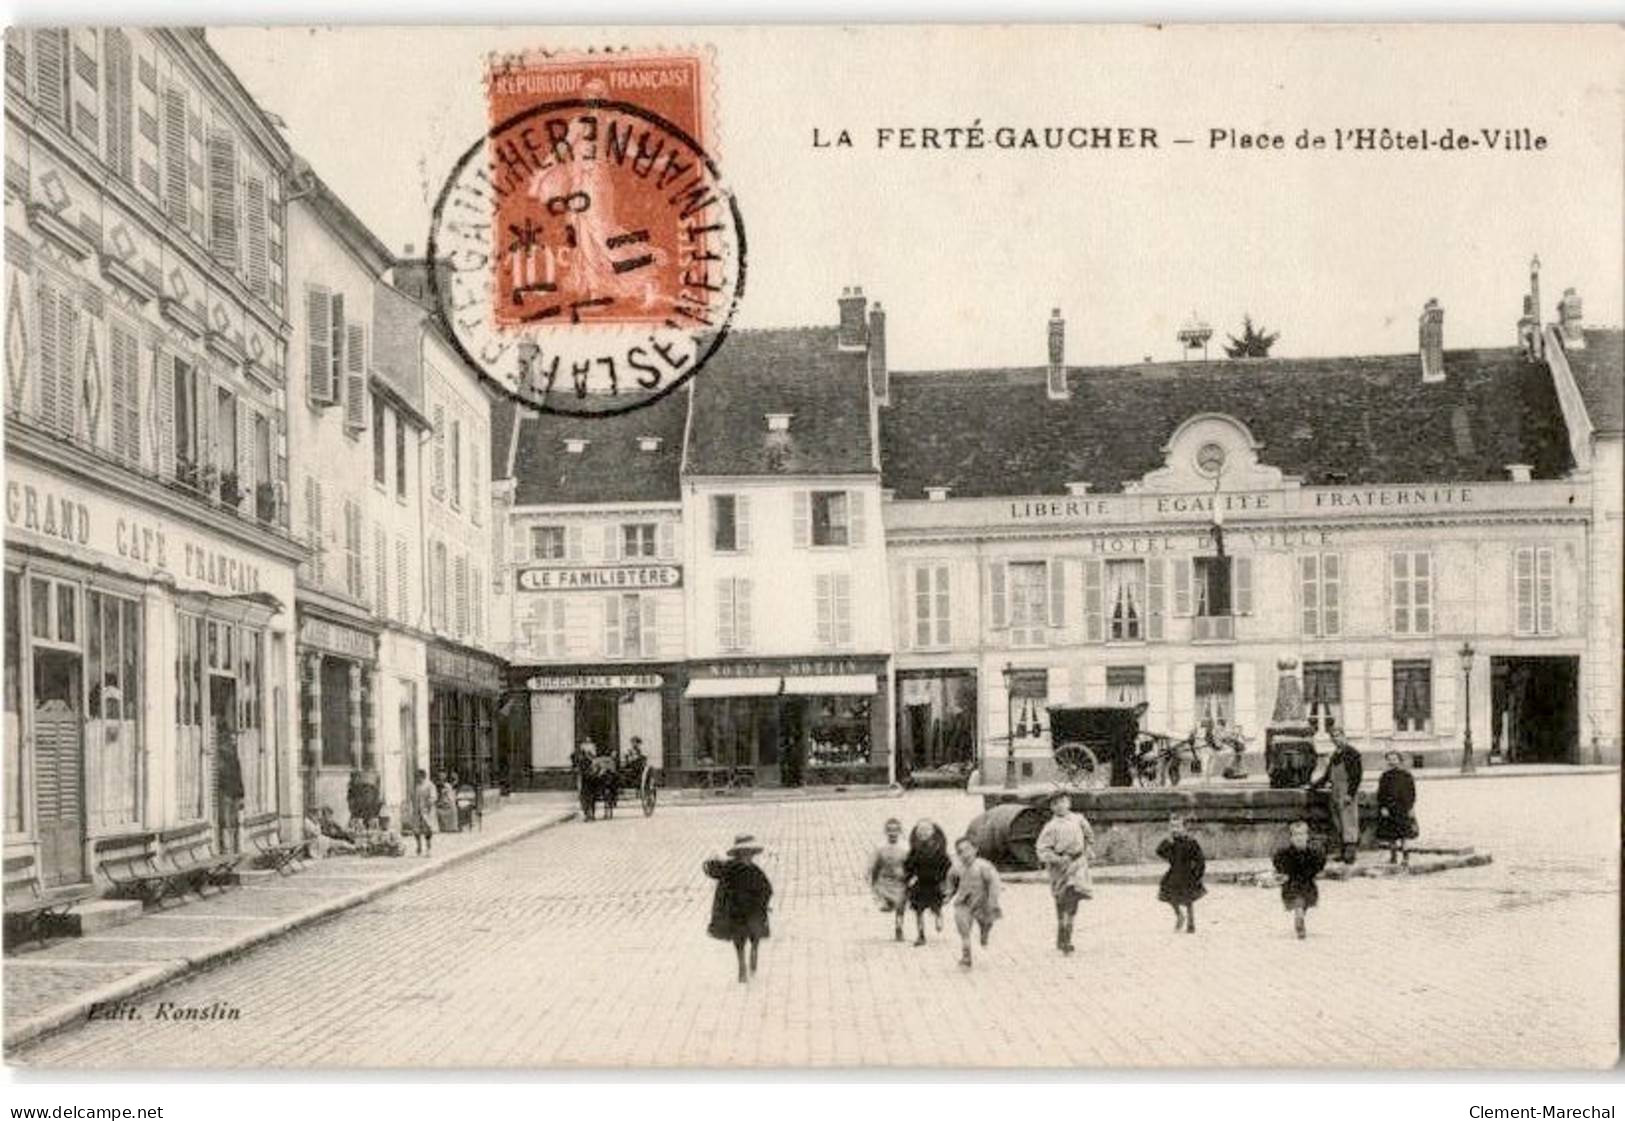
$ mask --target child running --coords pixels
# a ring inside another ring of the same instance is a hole
[[[712,937],[733,943],[736,953],[739,983],[746,983],[757,971],[759,941],[769,936],[768,913],[773,887],[765,873],[754,864],[754,857],[764,850],[750,834],[740,834],[727,851],[727,859],[714,858],[704,861],[704,874],[717,881],[708,932]],[[746,953],[747,942],[749,947],[748,964]]]
[[[1056,948],[1068,956],[1074,952],[1072,940],[1073,928],[1080,901],[1092,897],[1089,857],[1093,842],[1093,831],[1085,817],[1072,811],[1070,794],[1065,791],[1057,791],[1048,802],[1051,816],[1040,832],[1036,844],[1037,856],[1048,872],[1057,918]]]
[[[928,819],[920,819],[911,831],[909,849],[904,865],[908,906],[915,913],[917,936],[914,944],[917,948],[926,944],[924,913],[928,910],[933,912],[936,930],[940,933],[942,929],[942,909],[945,899],[945,885],[952,863],[945,834],[940,826]]]
[[[1176,812],[1169,817],[1170,836],[1159,843],[1156,853],[1170,865],[1160,881],[1158,898],[1172,907],[1176,916],[1175,932],[1195,933],[1194,902],[1207,893],[1203,881],[1205,873],[1205,855],[1199,842],[1187,832],[1184,817]]]
[[[1273,858],[1276,882],[1280,884],[1283,906],[1293,914],[1296,936],[1300,939],[1306,938],[1305,912],[1318,903],[1318,887],[1314,878],[1325,868],[1326,856],[1319,846],[1310,843],[1308,823],[1303,820],[1293,821],[1289,831],[1289,843],[1276,851]]]
[[[874,849],[869,865],[868,877],[871,890],[882,912],[892,913],[894,917],[894,941],[904,941],[904,919],[906,908],[906,879],[905,864],[909,849],[901,842],[902,822],[894,817],[887,820],[884,826],[885,841]]]
[[[999,906],[1000,877],[991,863],[979,855],[975,843],[968,837],[962,837],[954,843],[958,859],[947,875],[956,926],[962,941],[961,967],[969,969],[973,965],[971,935],[973,925],[979,929],[980,944],[984,947],[988,945],[991,928],[1002,913]]]

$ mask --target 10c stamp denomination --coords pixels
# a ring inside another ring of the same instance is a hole
[[[658,399],[694,375],[724,341],[745,287],[745,237],[738,204],[699,138],[706,122],[700,57],[604,55],[572,60],[508,60],[495,65],[486,81],[493,128],[461,157],[437,200],[430,239],[435,295],[458,348],[480,370],[513,396],[543,411],[589,415],[620,413]]]

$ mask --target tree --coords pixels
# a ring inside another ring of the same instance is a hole
[[[1229,336],[1230,343],[1225,348],[1228,357],[1233,359],[1248,358],[1264,358],[1269,356],[1270,349],[1279,337],[1279,332],[1269,332],[1256,328],[1249,314],[1244,316],[1243,333],[1240,339],[1233,335]]]

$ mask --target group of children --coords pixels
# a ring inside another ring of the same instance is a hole
[[[904,941],[905,915],[915,913],[915,947],[927,944],[925,914],[931,912],[937,932],[942,930],[944,904],[951,906],[962,947],[960,966],[973,966],[972,935],[986,948],[993,926],[1001,916],[999,872],[968,835],[955,840],[951,859],[943,830],[930,819],[919,820],[904,843],[902,822],[893,816],[884,824],[884,840],[872,853],[866,872],[870,889],[881,910],[893,916],[894,940]],[[741,983],[756,972],[759,942],[768,935],[767,913],[773,885],[752,860],[761,849],[749,835],[741,835],[724,858],[705,861],[704,872],[717,881],[709,934],[735,945]],[[1056,911],[1056,947],[1064,956],[1074,953],[1073,928],[1080,903],[1092,897],[1090,863],[1095,833],[1086,819],[1072,808],[1070,794],[1058,790],[1049,801],[1050,818],[1038,835],[1035,852],[1047,873]],[[1158,899],[1174,909],[1176,932],[1195,934],[1194,903],[1205,895],[1206,855],[1180,813],[1169,817],[1169,835],[1159,843],[1155,853],[1169,866],[1159,882]],[[1311,842],[1307,821],[1292,822],[1287,841],[1272,856],[1273,877],[1299,940],[1307,937],[1306,913],[1319,902],[1317,879],[1328,861],[1323,848]],[[1414,837],[1414,817],[1405,805],[1403,827],[1392,831]]]

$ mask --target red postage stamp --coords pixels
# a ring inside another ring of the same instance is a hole
[[[490,132],[460,163],[441,195],[431,239],[448,270],[440,299],[457,342],[481,368],[516,396],[544,409],[584,413],[620,412],[663,395],[695,373],[723,339],[744,286],[744,235],[738,207],[709,150],[708,61],[705,53],[608,53],[566,57],[535,55],[493,59],[485,81]]]

